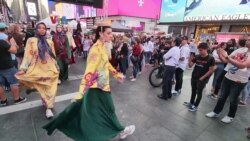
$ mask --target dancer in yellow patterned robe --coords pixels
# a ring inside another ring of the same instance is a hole
[[[57,63],[55,59],[55,55],[54,46],[52,41],[48,39],[47,40],[45,35],[46,31],[46,25],[43,23],[39,23],[36,30],[37,34],[36,37],[35,37],[28,39],[25,49],[25,53],[24,56],[23,61],[20,67],[20,71],[16,74],[16,78],[19,80],[20,84],[26,88],[31,89],[35,89],[40,93],[43,103],[47,109],[46,114],[47,118],[52,118],[53,114],[51,110],[54,106],[54,102],[57,90],[57,85],[59,73]]]

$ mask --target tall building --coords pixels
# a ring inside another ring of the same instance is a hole
[[[45,18],[49,16],[48,3],[48,1],[46,0],[8,0],[6,1],[11,10],[13,14],[13,18],[14,22],[23,22],[36,21],[40,21],[40,20]]]
[[[0,21],[6,23],[13,22],[13,16],[12,12],[8,6],[5,0],[0,0]]]

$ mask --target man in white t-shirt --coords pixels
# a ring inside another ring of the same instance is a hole
[[[172,95],[171,93],[172,89],[172,80],[177,66],[180,58],[180,49],[179,47],[181,43],[181,39],[180,38],[176,38],[174,41],[172,46],[174,46],[163,56],[164,62],[164,72],[163,79],[162,94],[157,96],[159,97],[158,98],[165,100],[171,99]]]
[[[222,83],[220,96],[214,109],[212,112],[206,114],[207,117],[212,118],[218,117],[218,116],[222,111],[226,102],[228,97],[230,97],[230,105],[228,114],[224,117],[221,121],[225,123],[231,123],[236,115],[237,110],[238,106],[240,92],[241,92],[247,83],[250,76],[250,35],[247,40],[246,47],[239,48],[229,55],[229,56],[221,51],[217,51],[219,56],[224,63],[228,63],[226,68],[224,69],[228,71],[225,76]]]
[[[190,49],[190,56],[191,54],[193,58],[197,53],[197,47],[195,43],[195,40],[193,39],[192,38],[189,45]]]
[[[175,95],[180,95],[181,93],[182,86],[183,80],[183,74],[186,69],[187,65],[188,65],[188,61],[190,54],[190,48],[188,44],[188,37],[184,36],[182,39],[182,41],[180,49],[180,57],[178,65],[175,72],[175,77],[176,81],[175,90],[171,93]]]

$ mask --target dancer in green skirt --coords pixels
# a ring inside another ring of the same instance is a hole
[[[47,132],[49,136],[57,129],[59,130],[74,140],[79,141],[105,141],[115,137],[119,135],[121,139],[125,139],[129,135],[133,134],[135,130],[135,126],[133,125],[125,127],[120,124],[115,113],[115,110],[111,95],[109,81],[109,71],[118,81],[123,82],[123,75],[119,73],[113,68],[109,62],[108,56],[105,50],[105,43],[111,42],[112,36],[112,30],[109,23],[106,22],[101,24],[96,30],[96,42],[91,48],[88,56],[86,70],[80,85],[79,93],[75,96],[72,103],[61,113],[54,119],[49,123],[43,127]]]

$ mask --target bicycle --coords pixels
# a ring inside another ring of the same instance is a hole
[[[161,61],[160,65],[152,70],[151,71],[149,75],[149,83],[154,87],[160,87],[163,83],[163,82],[164,66],[162,62]]]

